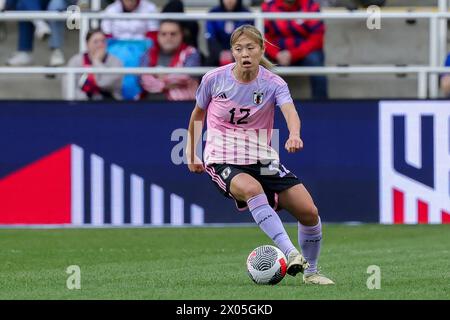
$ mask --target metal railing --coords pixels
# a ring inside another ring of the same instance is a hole
[[[417,74],[417,98],[425,100],[428,96],[428,80],[429,75],[436,75],[444,73],[450,73],[450,67],[436,67],[432,68],[425,66],[409,66],[405,67],[383,66],[354,66],[352,67],[276,67],[273,71],[278,74],[287,76],[291,75],[314,75],[339,74],[343,75],[354,74],[389,74],[394,75],[413,74]],[[81,67],[77,68],[61,67],[0,67],[0,74],[5,74],[9,73],[16,74],[52,74],[67,75],[67,91],[64,96],[68,100],[75,100],[76,74],[94,73],[99,74],[166,74],[169,72],[173,74],[187,74],[200,76],[213,69],[212,67],[196,67],[174,68],[159,67],[117,68],[87,68]]]
[[[439,12],[380,12],[379,19],[429,19],[429,64],[425,65],[401,67],[397,66],[376,66],[328,67],[284,67],[274,68],[275,72],[281,75],[341,74],[417,74],[418,84],[418,98],[437,98],[439,94],[439,73],[450,73],[450,68],[438,68],[446,56],[447,34],[447,21],[450,17],[447,0],[439,0]],[[150,19],[159,20],[167,19],[180,20],[195,20],[199,21],[214,20],[254,20],[257,28],[263,32],[265,19],[274,20],[308,19],[329,20],[366,20],[374,17],[368,12],[353,11],[355,12],[281,13],[264,13],[260,12],[242,13],[161,13],[144,14],[140,13],[127,13],[113,14],[86,12],[5,12],[0,14],[0,20],[33,20],[37,19],[70,21],[77,26],[79,33],[79,52],[85,51],[85,36],[90,26],[90,21],[106,19],[131,19],[146,20]],[[76,68],[26,67],[22,68],[16,67],[0,67],[0,74],[30,74],[34,73],[53,74],[67,74],[68,83],[67,87],[69,91],[65,94],[70,99],[74,99],[75,74],[87,73],[132,74],[151,73],[155,74],[172,73],[182,73],[196,75],[201,75],[212,68],[201,67],[195,68],[169,68],[165,67],[149,68]]]

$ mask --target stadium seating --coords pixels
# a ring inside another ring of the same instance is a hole
[[[326,62],[327,66],[346,65],[372,65],[376,64],[397,65],[428,64],[428,58],[429,28],[427,19],[419,19],[413,24],[409,24],[402,20],[382,20],[382,29],[370,31],[365,26],[365,21],[359,20],[346,21],[340,20],[328,20],[325,44]],[[415,74],[404,77],[399,77],[395,75],[361,75],[343,76],[331,75],[329,87],[330,98],[397,97],[417,97],[417,82]],[[14,75],[7,78],[0,78],[0,96],[7,98],[19,98],[58,99],[62,96],[60,90],[55,90],[60,86],[58,78],[47,78],[43,81],[44,76],[38,75],[26,75],[29,85],[26,91],[21,90],[20,84],[24,79],[24,75]],[[415,5],[421,5],[415,10],[428,9],[423,7],[437,5],[435,0],[389,0],[387,10],[396,11],[404,11]],[[8,35],[4,43],[0,43],[0,61],[3,63],[16,46],[17,32],[15,22],[6,23]],[[285,78],[291,86],[295,98],[309,98],[308,80],[304,77],[295,77],[291,76]],[[78,32],[66,30],[67,39],[64,51],[67,57],[78,51]],[[36,41],[35,56],[35,63],[45,65],[47,57],[46,44]],[[190,6],[188,11],[197,12],[205,11],[206,7],[196,7],[203,2],[191,0],[186,2]],[[200,49],[206,52],[206,46],[203,38],[200,38]],[[342,8],[328,8],[324,10],[345,10]],[[203,32],[203,24],[199,33]],[[155,1],[159,6],[161,1]]]

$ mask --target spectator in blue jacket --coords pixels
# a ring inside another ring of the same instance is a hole
[[[444,74],[441,78],[441,89],[443,93],[446,98],[450,98],[450,73],[446,74]],[[445,67],[450,67],[450,52],[449,55],[448,55],[445,63]]]
[[[221,66],[233,62],[230,46],[230,41],[231,35],[235,29],[245,24],[253,24],[253,20],[214,20],[212,21],[207,21],[206,28],[206,37],[208,45],[209,55],[207,64],[211,66]],[[243,5],[241,0],[220,0],[220,4],[217,6],[212,8],[209,12],[214,13],[237,12],[250,12],[250,10]]]

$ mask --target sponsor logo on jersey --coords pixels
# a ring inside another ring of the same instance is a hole
[[[221,176],[224,177],[222,178],[226,180],[229,176],[231,172],[231,168],[229,167],[227,167],[222,171]]]

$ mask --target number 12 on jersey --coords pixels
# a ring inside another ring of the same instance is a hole
[[[244,120],[249,117],[250,113],[250,109],[248,108],[240,108],[239,111],[241,116],[243,113],[243,116],[235,122],[235,118],[236,114],[235,115],[236,109],[237,108],[232,108],[229,112],[231,115],[229,123],[234,124],[247,124],[248,122]]]

